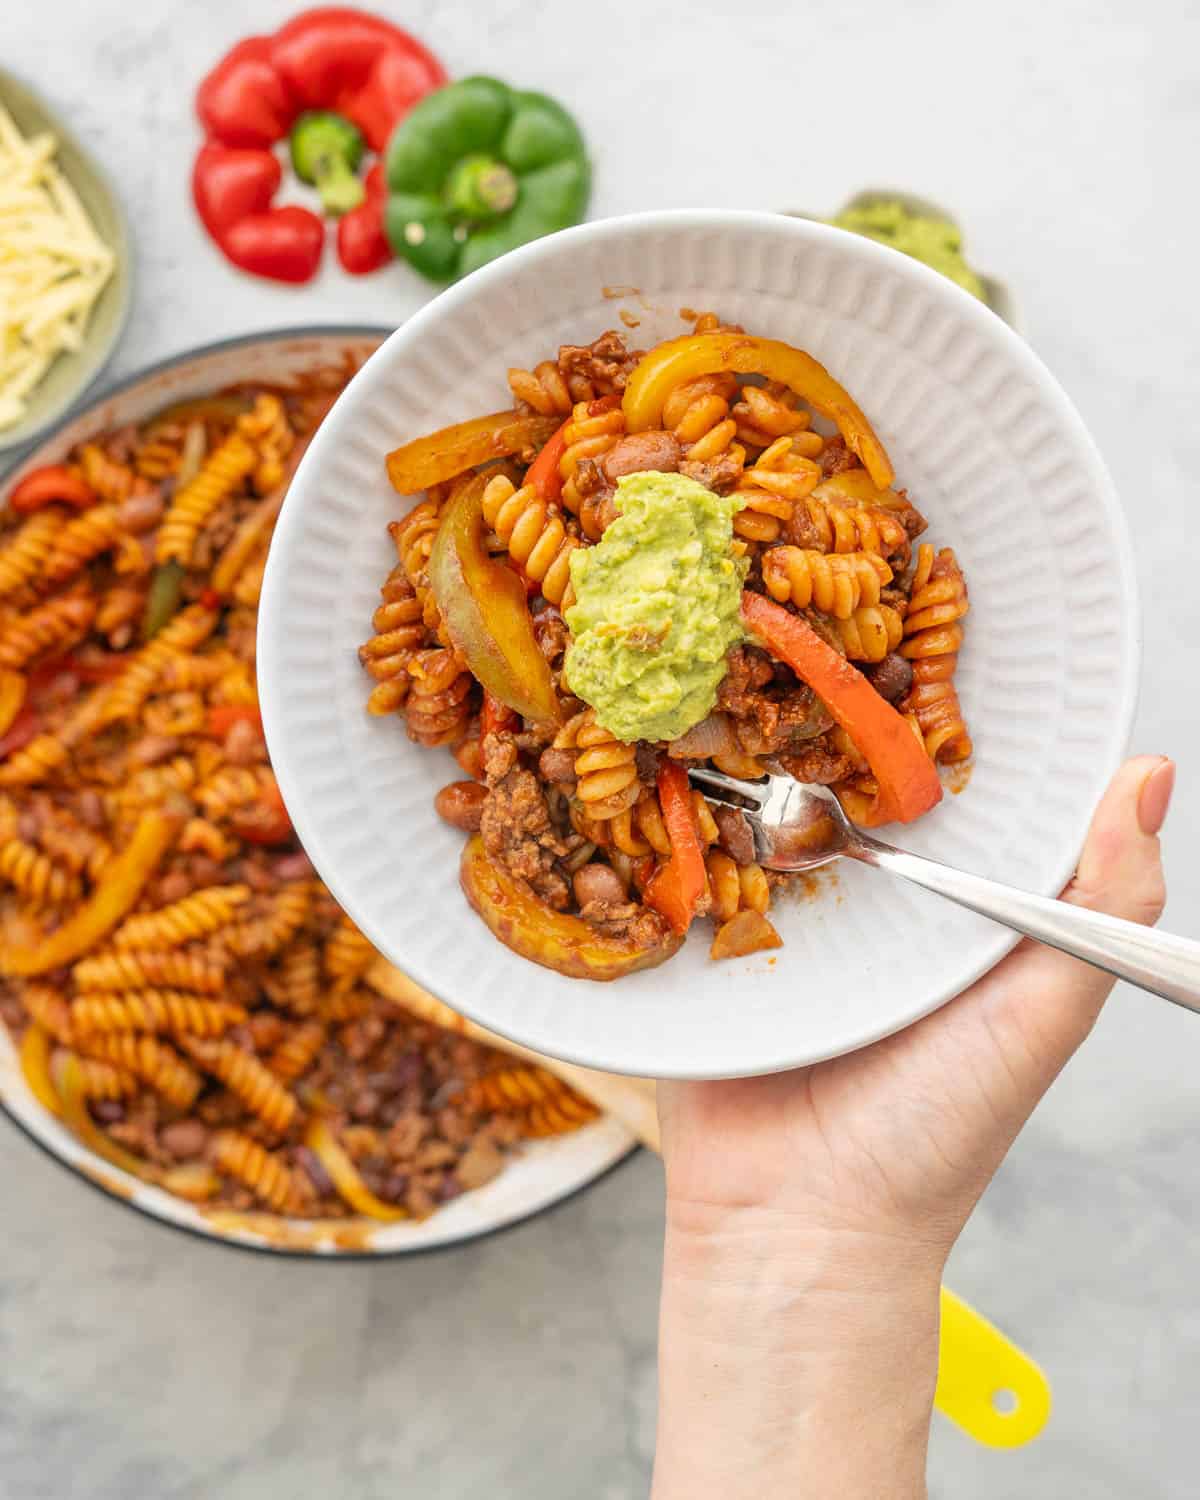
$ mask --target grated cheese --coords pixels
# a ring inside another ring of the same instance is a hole
[[[22,420],[28,398],[60,353],[79,349],[96,299],[113,272],[114,255],[99,237],[75,191],[53,162],[58,143],[49,133],[25,139],[8,113],[0,104],[0,430]]]

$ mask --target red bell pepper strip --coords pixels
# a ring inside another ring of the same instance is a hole
[[[661,913],[676,934],[686,933],[706,888],[707,880],[702,847],[694,815],[690,783],[686,770],[680,763],[664,759],[660,765],[657,776],[657,788],[663,819],[671,844],[671,856],[649,880],[645,892],[646,903]]]
[[[911,822],[941,801],[942,787],[932,762],[899,713],[875,691],[866,678],[812,630],[803,619],[760,595],[746,591],[742,595],[741,617],[748,630],[779,660],[785,663],[819,696],[865,758],[879,786],[880,821]]]
[[[349,8],[325,7],[302,12],[272,36],[247,38],[232,48],[200,83],[195,103],[206,137],[193,171],[193,195],[202,221],[227,257],[241,269],[273,279],[303,283],[315,274],[324,247],[323,221],[298,206],[271,207],[282,173],[270,147],[286,136],[299,115],[309,109],[333,110],[351,119],[375,151],[383,150],[394,126],[423,95],[446,81],[441,63],[411,35],[381,18]],[[353,270],[364,270],[361,227],[348,229],[346,237],[360,236]]]
[[[81,476],[65,465],[46,465],[33,470],[18,482],[9,495],[9,507],[16,514],[27,515],[54,503],[65,503],[79,510],[86,509],[96,503],[97,495]]]
[[[563,480],[560,473],[560,463],[566,448],[566,431],[572,420],[568,418],[548,440],[526,472],[525,483],[532,486],[544,502],[553,503],[560,498],[563,485]]]
[[[295,834],[281,794],[276,784],[272,781],[264,787],[261,802],[239,810],[231,819],[232,830],[246,842],[263,846],[274,846],[290,841]]]
[[[34,739],[39,731],[40,723],[39,717],[32,705],[27,700],[20,708],[7,731],[0,739],[0,761],[22,749]]]
[[[526,472],[525,482],[537,490],[540,498],[547,503],[554,503],[560,498],[564,480],[560,472],[560,465],[567,446],[567,431],[574,419],[572,414],[558,429],[546,443]],[[588,416],[596,416],[620,408],[622,401],[620,393],[595,399],[587,404]]]
[[[308,281],[317,272],[326,233],[322,219],[308,210],[295,206],[272,208],[270,203],[282,177],[281,166],[271,152],[208,143],[198,153],[193,172],[193,198],[199,216],[220,249],[232,263],[253,274],[293,283]]]
[[[218,704],[209,708],[207,715],[207,731],[214,738],[223,739],[235,724],[244,722],[251,725],[262,735],[262,721],[260,709],[249,704]],[[282,807],[282,798],[278,803]]]
[[[377,161],[368,172],[364,182],[366,197],[361,205],[340,217],[337,228],[337,252],[342,267],[352,275],[368,274],[392,260],[393,253],[384,229],[384,213],[386,202],[386,189],[381,162]]]
[[[480,735],[481,740],[491,733],[506,731],[514,731],[519,727],[520,719],[518,714],[485,688],[483,698]]]

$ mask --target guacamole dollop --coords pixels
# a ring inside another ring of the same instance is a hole
[[[964,255],[962,234],[957,225],[945,219],[913,213],[897,200],[878,199],[844,211],[828,222],[834,225],[876,240],[921,261],[955,282],[980,300],[986,301],[986,292],[981,279],[969,265]]]
[[[615,503],[618,514],[596,545],[575,550],[569,562],[577,600],[564,617],[573,637],[564,662],[570,690],[594,708],[598,722],[622,741],[674,739],[707,716],[714,705],[728,650],[744,636],[739,613],[741,587],[749,563],[732,555],[732,518],[742,503],[737,496],[719,496],[692,479],[674,473],[640,472],[620,478]]]

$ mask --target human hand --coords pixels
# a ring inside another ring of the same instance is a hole
[[[886,1433],[878,1456],[896,1487],[862,1488],[864,1495],[915,1495],[936,1368],[936,1293],[944,1260],[980,1194],[1038,1101],[1090,1030],[1114,981],[1106,974],[1045,946],[1026,941],[949,1005],[876,1045],[813,1067],[767,1077],[706,1083],[661,1083],[658,1090],[668,1191],[663,1313],[663,1415],[655,1500],[685,1493],[699,1500],[698,1471],[661,1460],[673,1451],[672,1418],[703,1357],[695,1341],[721,1348],[725,1376],[704,1392],[711,1411],[756,1389],[755,1373],[732,1355],[747,1339],[757,1342],[758,1363],[788,1370],[779,1402],[757,1390],[754,1415],[730,1416],[735,1427],[764,1420],[773,1433],[804,1410],[807,1370],[822,1368],[821,1428],[866,1400],[892,1409],[903,1428],[907,1469]],[[1148,924],[1158,919],[1165,896],[1157,835],[1174,785],[1174,765],[1162,757],[1138,757],[1121,767],[1098,808],[1065,900]],[[797,1489],[791,1476],[779,1493],[858,1494],[854,1474],[837,1469],[839,1488]],[[875,1462],[860,1443],[851,1459]],[[796,1439],[797,1460],[813,1447]],[[765,1479],[756,1495],[775,1493]]]

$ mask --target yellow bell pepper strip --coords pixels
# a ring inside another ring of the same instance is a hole
[[[865,758],[879,786],[881,821],[911,822],[938,803],[943,793],[935,767],[901,715],[875,691],[867,679],[819,636],[801,617],[758,594],[747,591],[742,594],[741,618],[747,629],[772,655],[790,667],[817,695]]]
[[[671,855],[649,880],[645,893],[645,902],[666,918],[674,932],[682,936],[688,929],[707,886],[706,870],[694,813],[689,779],[685,767],[676,761],[662,760],[657,775],[657,790],[664,823],[671,843]]]
[[[430,559],[429,574],[431,589],[451,642],[488,693],[501,703],[535,722],[556,722],[561,715],[551,670],[537,643],[524,585],[515,570],[486,552],[482,502],[487,477],[478,474],[457,492],[445,509]]]
[[[0,973],[25,977],[42,974],[75,961],[107,935],[131,910],[178,832],[179,820],[157,809],[143,813],[126,848],[105,866],[97,886],[86,902],[60,927],[35,944],[0,948]]]
[[[280,486],[277,490],[260,501],[240,525],[219,558],[210,576],[210,585],[222,599],[229,595],[243,570],[268,536],[280,512],[286,492],[285,486]]]
[[[79,1062],[73,1053],[59,1050],[49,1064],[52,1083],[61,1105],[61,1115],[64,1121],[91,1151],[118,1168],[141,1180],[153,1182],[159,1179],[158,1171],[119,1146],[93,1121],[83,1089]]]
[[[893,510],[902,507],[904,501],[894,490],[878,487],[865,469],[856,468],[841,471],[822,481],[813,491],[814,498],[841,503],[871,505]]]
[[[667,398],[676,387],[705,375],[727,372],[744,374],[757,373],[784,384],[818,412],[835,423],[850,449],[860,458],[877,487],[885,490],[893,481],[894,471],[885,449],[852,396],[809,354],[784,342],[737,333],[715,332],[681,337],[658,345],[642,359],[627,382],[623,402],[628,431],[637,432],[659,427]]]
[[[580,917],[557,911],[535,896],[527,886],[489,858],[480,836],[473,836],[463,850],[459,879],[467,899],[496,938],[522,957],[571,978],[605,982],[660,965],[677,952],[682,939],[669,933],[650,946],[640,946],[630,939],[604,936]]]
[[[41,1105],[53,1115],[60,1116],[62,1112],[58,1094],[52,1082],[49,1069],[52,1043],[49,1034],[35,1022],[31,1022],[24,1031],[18,1051],[19,1062],[23,1076],[31,1092]]]
[[[458,423],[418,439],[391,452],[387,457],[387,471],[393,487],[401,494],[415,494],[454,477],[469,469],[543,444],[552,436],[559,424],[556,417],[528,416],[509,410]]]
[[[399,1205],[388,1204],[372,1193],[362,1178],[350,1156],[337,1140],[328,1122],[314,1115],[305,1130],[304,1143],[316,1156],[339,1194],[348,1205],[360,1214],[378,1220],[391,1222],[409,1217],[407,1210]]]
[[[0,669],[0,737],[7,735],[18,715],[25,703],[28,685],[26,677],[20,672],[9,669]]]

